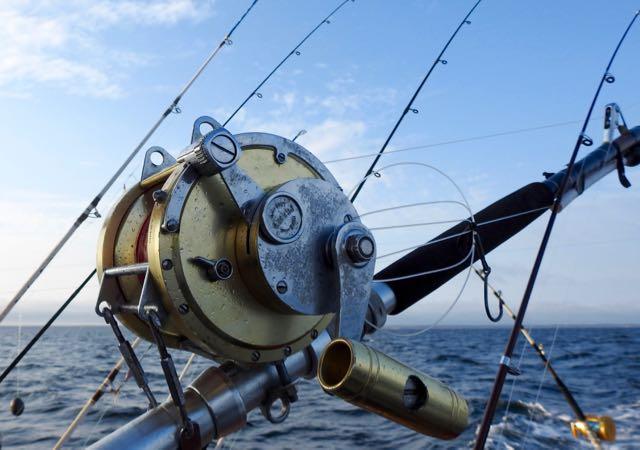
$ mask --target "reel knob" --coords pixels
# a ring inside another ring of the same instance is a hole
[[[230,261],[224,258],[213,260],[199,256],[191,259],[191,262],[205,269],[206,275],[209,281],[214,282],[229,279],[233,273],[233,267]]]
[[[367,234],[361,233],[355,234],[348,237],[346,241],[346,250],[351,260],[355,263],[365,263],[371,260],[375,254],[375,243],[372,237]]]
[[[209,176],[217,174],[235,164],[239,158],[241,153],[241,147],[231,133],[223,127],[218,127],[204,136],[201,141],[194,143],[191,150],[179,158],[178,162],[187,162],[191,164],[196,168],[197,172],[204,176]]]

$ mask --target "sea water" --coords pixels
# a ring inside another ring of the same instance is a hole
[[[289,418],[282,424],[270,424],[256,410],[250,414],[248,426],[224,441],[223,448],[248,449],[444,449],[471,448],[509,331],[502,326],[481,328],[438,328],[421,335],[409,337],[397,336],[415,331],[408,328],[393,328],[392,334],[382,331],[370,337],[369,344],[391,356],[449,384],[468,400],[471,413],[469,427],[458,439],[441,441],[420,435],[322,392],[314,379],[299,384],[299,402],[293,404]],[[30,449],[51,448],[87,399],[91,396],[119,356],[111,330],[106,327],[55,327],[48,331],[13,373],[0,386],[0,438],[3,449],[20,448]],[[618,440],[604,448],[640,448],[640,328],[544,327],[532,329],[532,333],[551,355],[552,365],[570,388],[583,410],[588,414],[612,416],[617,424]],[[523,371],[519,378],[508,377],[486,448],[568,449],[590,448],[588,443],[572,438],[568,425],[572,412],[534,351],[520,338],[512,361]],[[145,412],[147,401],[132,379],[122,387],[119,395],[105,394],[77,429],[66,448],[82,448]],[[156,349],[144,342],[137,349],[158,400],[167,396]],[[16,354],[18,328],[0,327],[0,359],[3,369]],[[25,401],[25,412],[17,418],[12,415],[8,406],[17,393]],[[190,380],[212,363],[198,356],[185,379]],[[34,327],[22,327],[22,346],[38,329]],[[179,371],[187,358],[187,353],[172,351]],[[124,369],[114,384],[119,386],[124,375]]]

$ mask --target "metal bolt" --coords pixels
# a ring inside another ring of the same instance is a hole
[[[161,264],[161,265],[164,270],[171,270],[173,267],[173,262],[170,260],[172,259],[164,259]]]
[[[155,202],[160,203],[164,203],[168,197],[168,193],[163,190],[157,190],[153,192],[152,197]]]
[[[348,215],[345,215],[344,219],[344,223],[352,222],[353,218],[350,214],[346,214]]]
[[[189,307],[186,303],[182,303],[184,304],[179,305],[178,309],[181,314],[187,314],[189,311]]]
[[[284,349],[284,355],[286,356],[290,356],[292,352],[292,350],[290,346],[286,346]]]
[[[216,282],[220,280],[225,280],[232,276],[233,270],[232,264],[226,258],[214,259],[208,259],[201,256],[190,258],[190,262],[202,267],[205,271],[208,280],[212,282]]]
[[[354,262],[359,263],[365,262],[371,260],[375,253],[375,244],[372,238],[365,234],[355,234],[347,237],[346,249],[349,256]]]
[[[316,339],[318,336],[318,331],[316,329],[312,329],[311,331],[311,335],[312,339]]]
[[[219,277],[222,280],[228,279],[232,275],[233,269],[231,263],[226,259],[219,259],[216,264],[216,270]]]
[[[178,223],[175,219],[171,219],[167,221],[166,226],[166,230],[170,232],[174,232],[178,230]]]
[[[259,351],[253,351],[251,355],[251,360],[255,362],[256,362],[260,359],[260,355],[261,356]]]
[[[286,154],[284,153],[277,153],[276,157],[276,161],[280,164],[283,164],[286,160]]]
[[[288,288],[288,286],[285,280],[281,280],[277,283],[276,287],[277,291],[281,294],[285,294],[287,292]]]

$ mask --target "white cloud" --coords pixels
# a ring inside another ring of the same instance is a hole
[[[199,4],[193,0],[158,0],[154,1],[104,1],[82,2],[88,5],[85,18],[92,21],[98,25],[105,26],[121,24],[126,22],[144,25],[172,25],[186,19],[197,20],[206,16],[210,11],[210,2]]]
[[[113,1],[109,0],[52,0],[45,2],[7,0],[0,3],[0,43],[0,95],[15,97],[26,97],[34,85],[43,84],[56,87],[72,94],[108,98],[118,98],[125,94],[122,85],[123,69],[148,63],[148,56],[111,48],[104,43],[103,31],[111,27],[131,25],[144,26],[169,26],[185,20],[198,20],[211,14],[211,2],[188,0]]]

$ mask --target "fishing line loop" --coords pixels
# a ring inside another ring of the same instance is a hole
[[[99,212],[95,206],[94,209],[86,216],[89,218],[98,219],[102,217],[102,216]]]
[[[483,290],[484,298],[484,305],[486,314],[489,320],[494,323],[500,321],[503,315],[502,303],[499,301],[499,311],[497,316],[493,316],[489,308],[489,276],[492,270],[487,261],[485,253],[480,236],[477,232],[477,224],[475,221],[471,221],[470,227],[474,234],[474,242],[477,248],[482,267]]]
[[[414,337],[425,333],[431,330],[440,324],[449,314],[458,302],[465,290],[469,280],[473,265],[471,263],[467,274],[459,292],[447,309],[436,321],[424,328],[418,331],[410,333],[396,333],[389,330],[381,328],[367,320],[364,321],[373,328],[386,334],[398,337]],[[473,244],[471,248],[470,258],[473,263],[475,247]]]
[[[580,141],[581,145],[586,146],[584,147],[589,147],[593,145],[593,139],[588,136],[587,134],[583,133],[582,133],[580,137]]]
[[[462,199],[462,202],[456,202],[466,209],[469,215],[469,221],[475,221],[473,212],[465,195],[459,186],[452,177],[436,167],[428,164],[417,162],[401,162],[388,165],[368,174],[356,184],[354,188],[349,192],[348,196],[361,187],[363,181],[376,173],[380,173],[393,167],[410,166],[415,166],[432,170],[439,174],[451,183]],[[420,272],[386,279],[379,279],[376,281],[386,282],[395,281],[419,277],[452,269],[465,263],[471,257],[471,266],[474,260],[474,256],[476,249],[476,233],[471,229],[459,234],[464,235],[468,233],[472,233],[471,243],[469,252],[459,261],[445,267]],[[391,254],[377,256],[376,260],[390,255]],[[388,210],[397,209],[395,208],[386,208],[377,212]],[[410,206],[416,206],[421,203],[407,205]],[[444,239],[452,238],[454,236],[448,236]],[[366,213],[367,214],[372,214],[377,211]],[[433,241],[425,245],[436,243]],[[419,247],[426,244],[421,244]]]

